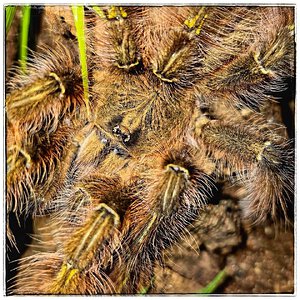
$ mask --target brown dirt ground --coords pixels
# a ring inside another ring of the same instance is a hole
[[[243,240],[227,254],[217,253],[219,249],[210,250],[205,247],[205,244],[197,243],[194,236],[187,240],[181,245],[173,248],[169,254],[170,259],[167,259],[165,268],[157,267],[153,286],[149,293],[195,293],[208,284],[216,275],[220,271],[225,268],[228,275],[224,282],[214,293],[219,294],[253,294],[294,293],[294,236],[292,231],[286,231],[276,232],[272,225],[251,229],[243,232]]]

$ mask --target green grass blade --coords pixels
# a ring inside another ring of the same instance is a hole
[[[72,6],[72,10],[74,18],[75,27],[76,29],[78,42],[79,52],[81,67],[82,77],[84,92],[84,97],[86,105],[87,113],[88,117],[90,116],[89,99],[89,94],[88,73],[87,67],[86,50],[86,44],[84,26],[84,7],[82,6]]]
[[[143,295],[148,294],[148,293],[154,282],[155,278],[154,275],[151,279],[151,280],[148,286],[142,287],[137,294]]]
[[[223,269],[223,270],[219,272],[207,286],[203,288],[196,292],[196,293],[203,294],[211,294],[223,283],[227,276],[226,269]]]
[[[31,11],[31,7],[28,5],[22,7],[21,29],[20,34],[20,54],[19,54],[21,70],[26,73],[27,56],[28,52],[28,40],[29,28]]]
[[[94,6],[92,7],[95,12],[97,13],[100,18],[105,19],[106,18],[105,14],[101,8],[97,6]]]
[[[8,6],[5,8],[6,18],[6,34],[8,34],[10,28],[13,21],[17,6]]]

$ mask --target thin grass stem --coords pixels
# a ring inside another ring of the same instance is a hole
[[[6,18],[6,35],[7,35],[9,31],[14,18],[17,7],[18,6],[8,6],[5,8]]]
[[[84,7],[82,6],[72,6],[72,10],[74,18],[75,27],[76,29],[78,42],[80,61],[81,65],[82,79],[84,91],[84,97],[86,105],[87,112],[88,118],[90,117],[89,96],[88,70],[87,68],[86,49],[85,31],[84,14]]]
[[[20,65],[21,69],[25,74],[26,70],[26,67],[28,55],[28,40],[29,30],[31,11],[31,6],[27,5],[22,7],[21,29],[20,34],[20,46],[19,53]]]
[[[212,294],[224,281],[228,275],[226,271],[226,268],[225,268],[219,272],[212,280],[212,281],[208,283],[209,284],[195,293],[204,294]]]

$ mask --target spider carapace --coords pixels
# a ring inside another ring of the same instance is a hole
[[[81,65],[75,29],[64,21],[61,32],[52,38],[52,43],[39,48],[29,64],[25,73],[15,71],[9,83],[6,103],[7,131],[7,212],[18,216],[24,214],[36,220],[42,217],[47,218],[47,227],[40,225],[36,250],[21,259],[11,293],[20,294],[78,294],[137,293],[152,280],[154,264],[162,262],[162,252],[183,238],[187,230],[213,196],[218,180],[226,180],[244,187],[240,203],[244,217],[255,223],[268,219],[289,221],[288,204],[293,194],[293,149],[283,126],[264,113],[294,73],[294,30],[293,7],[178,7],[174,6],[150,7],[108,7],[85,7],[85,40],[89,90],[84,89]],[[8,239],[13,246],[15,240],[7,222]],[[53,18],[63,20],[53,13]]]

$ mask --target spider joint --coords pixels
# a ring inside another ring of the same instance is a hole
[[[275,165],[280,163],[279,159],[278,154],[272,145],[273,144],[269,141],[266,141],[263,146],[261,151],[260,152],[257,156],[257,160],[260,161],[264,158]]]
[[[176,82],[178,80],[175,78],[169,79],[165,77],[164,77],[162,73],[156,69],[153,69],[153,74],[159,78],[160,80],[170,83]]]
[[[189,171],[185,168],[175,164],[168,164],[166,167],[167,171],[172,171],[178,174],[180,174],[184,175],[184,177],[188,178],[189,176]]]
[[[118,214],[110,207],[106,204],[104,203],[100,203],[95,209],[95,211],[100,212],[104,212],[105,216],[108,216],[112,218],[115,227],[119,225],[120,223],[120,218]]]
[[[134,68],[139,64],[139,60],[136,60],[138,61],[128,64],[124,64],[116,63],[116,66],[121,69],[123,69],[127,71],[128,71]]]
[[[52,77],[58,82],[60,89],[61,92],[59,97],[62,98],[64,95],[66,91],[65,87],[61,79],[56,73],[52,72],[51,73],[50,71],[49,76]]]
[[[260,54],[259,52],[255,52],[253,55],[254,60],[258,67],[258,70],[261,74],[266,75],[272,75],[272,71],[271,70],[264,67],[261,60],[259,58]]]
[[[271,146],[271,142],[269,141],[265,141],[263,145],[259,144],[251,144],[250,146],[256,154],[256,157],[257,161],[262,161],[263,157],[263,154],[266,149],[270,146]]]

